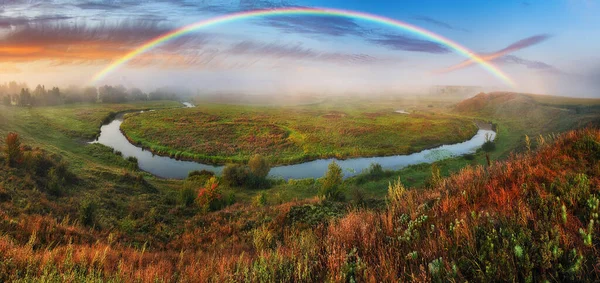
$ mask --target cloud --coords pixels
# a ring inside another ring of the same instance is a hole
[[[292,33],[317,34],[331,36],[344,36],[348,35],[359,36],[364,36],[367,32],[353,20],[349,18],[326,16],[295,16],[277,16],[264,19],[259,22],[260,24],[280,29],[285,32]]]
[[[429,53],[440,54],[450,53],[450,50],[445,46],[439,43],[434,42],[426,40],[419,39],[407,36],[401,35],[382,35],[377,38],[373,38],[368,41],[376,44],[381,45],[393,50],[398,50]]]
[[[535,35],[518,41],[496,52],[488,54],[478,54],[481,59],[491,62],[492,61],[497,60],[508,54],[541,43],[552,37],[548,34],[541,34],[539,35]],[[440,70],[437,70],[433,73],[446,73],[454,71],[465,68],[474,64],[476,60],[469,59],[460,63]],[[509,57],[508,61],[512,60]]]
[[[517,64],[522,65],[528,68],[529,69],[534,69],[538,70],[556,72],[560,72],[555,67],[543,62],[524,59],[523,58],[512,55],[507,55],[495,60],[497,62],[511,64]]]
[[[44,16],[30,17],[0,17],[0,28],[8,28],[15,27],[32,24],[45,24],[54,23],[66,20],[73,19],[73,17],[64,15],[42,15]]]
[[[512,52],[525,48],[538,44],[547,40],[552,37],[551,35],[547,34],[539,34],[541,35],[536,35],[523,39],[511,44],[497,52],[495,53],[503,53]]]
[[[470,32],[470,31],[463,28],[453,26],[448,23],[438,20],[425,16],[416,16],[415,19],[424,22],[440,27],[445,28],[450,30],[454,30],[466,32]]]
[[[0,39],[0,59],[4,61],[23,62],[38,60],[47,60],[61,62],[90,62],[98,60],[109,60],[121,56],[127,51],[150,39],[169,31],[172,28],[161,25],[154,21],[146,21],[126,20],[113,25],[99,25],[95,26],[62,24],[52,25],[39,24],[27,25],[16,29]],[[195,39],[190,37],[190,41]]]
[[[301,43],[291,44],[269,43],[263,43],[252,41],[243,41],[234,45],[225,52],[229,54],[242,55],[249,55],[263,57],[267,57],[279,59],[288,59],[309,60],[331,62],[341,64],[367,64],[380,63],[385,61],[366,54],[354,54],[335,52],[325,52],[303,47]]]

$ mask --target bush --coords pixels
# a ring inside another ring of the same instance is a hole
[[[377,163],[371,163],[368,169],[368,174],[374,177],[379,177],[383,175],[384,173],[384,171],[381,165]]]
[[[351,192],[352,199],[353,203],[357,206],[362,206],[366,203],[366,199],[367,197],[365,192],[364,189],[360,188],[354,188]]]
[[[267,177],[270,170],[270,166],[265,158],[258,154],[256,154],[249,160],[248,165],[251,173],[260,178],[265,178]]]
[[[323,179],[321,188],[318,194],[326,199],[341,200],[343,199],[343,194],[340,188],[343,181],[342,170],[340,166],[334,161],[329,164],[327,173]]]
[[[482,145],[481,149],[487,152],[489,152],[495,150],[496,147],[495,142],[491,141],[487,141]]]
[[[481,148],[485,151],[488,152],[495,150],[496,146],[494,140],[491,139],[491,136],[490,136],[486,134],[485,141]]]
[[[190,186],[186,186],[180,190],[179,193],[179,203],[183,206],[188,207],[192,205],[195,202],[196,198],[196,191]]]
[[[209,178],[215,175],[213,172],[206,170],[197,171],[199,170],[195,170],[188,173],[188,178],[197,177],[209,177]]]
[[[95,223],[96,211],[96,205],[94,201],[87,199],[83,201],[82,201],[80,205],[79,212],[79,219],[80,223],[86,226],[91,226]]]
[[[265,192],[261,192],[253,198],[253,205],[257,207],[264,207],[267,203],[267,199],[266,194]]]
[[[6,144],[5,151],[7,162],[7,166],[14,167],[21,163],[23,159],[23,154],[21,150],[21,144],[19,134],[10,132],[6,138]]]
[[[204,188],[199,189],[197,200],[200,207],[205,211],[215,211],[223,207],[223,197],[219,188],[219,184],[216,177],[212,177],[212,178],[208,180]]]
[[[222,175],[222,179],[227,185],[234,186],[242,186],[247,183],[250,173],[249,168],[246,166],[238,164],[229,164],[224,167]]]

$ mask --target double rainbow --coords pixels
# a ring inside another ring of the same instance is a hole
[[[338,17],[355,18],[401,29],[428,39],[439,43],[449,48],[475,62],[480,65],[496,77],[504,81],[507,85],[514,86],[514,82],[504,73],[499,69],[468,49],[442,36],[416,26],[393,19],[361,12],[345,10],[325,8],[310,8],[295,7],[289,8],[247,11],[235,13],[216,17],[200,21],[169,32],[151,40],[131,51],[102,70],[93,76],[92,83],[99,81],[118,68],[139,55],[167,41],[197,30],[215,25],[258,17],[274,16],[295,15],[332,16]]]

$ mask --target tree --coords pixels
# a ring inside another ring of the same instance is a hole
[[[8,166],[13,167],[22,162],[23,155],[20,147],[21,145],[20,139],[18,134],[12,132],[7,135],[6,142],[6,147],[5,149]]]
[[[223,168],[222,178],[225,183],[231,186],[241,186],[247,183],[250,173],[248,167],[243,165],[237,164],[228,164]]]
[[[103,103],[118,103],[125,102],[126,100],[127,92],[126,94],[126,89],[122,86],[113,87],[113,86],[106,85],[100,88],[99,87],[98,92],[100,99]]]
[[[136,101],[141,101],[148,100],[148,95],[142,91],[138,88],[133,88],[129,90],[129,96],[128,94],[129,100]]]
[[[251,173],[260,178],[265,178],[268,176],[270,169],[268,162],[265,158],[258,154],[256,154],[249,160],[248,164]]]
[[[3,96],[2,103],[2,104],[6,106],[10,106],[12,103],[12,101],[10,95],[5,95],[7,96]]]
[[[340,189],[343,179],[342,170],[340,166],[333,160],[328,166],[328,170],[323,180],[321,188],[319,194],[327,199],[334,199],[338,200],[344,197]]]
[[[16,103],[20,106],[28,106],[32,104],[32,97],[29,91],[30,90],[26,88],[22,88],[20,93],[18,97],[18,103]]]
[[[91,102],[93,103],[97,101],[98,99],[98,91],[96,87],[86,87],[83,91],[82,100],[86,102]]]

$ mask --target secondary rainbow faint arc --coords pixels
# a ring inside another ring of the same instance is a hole
[[[151,49],[160,44],[188,33],[214,25],[257,17],[266,16],[297,15],[332,16],[341,17],[356,18],[402,29],[429,39],[442,44],[478,63],[492,74],[506,83],[511,86],[515,85],[512,79],[499,69],[476,54],[465,47],[442,36],[422,28],[397,20],[375,15],[355,11],[325,8],[289,8],[258,10],[240,12],[216,17],[200,21],[180,28],[164,34],[153,39],[136,48],[94,75],[92,82],[97,82],[116,69],[139,55]]]

